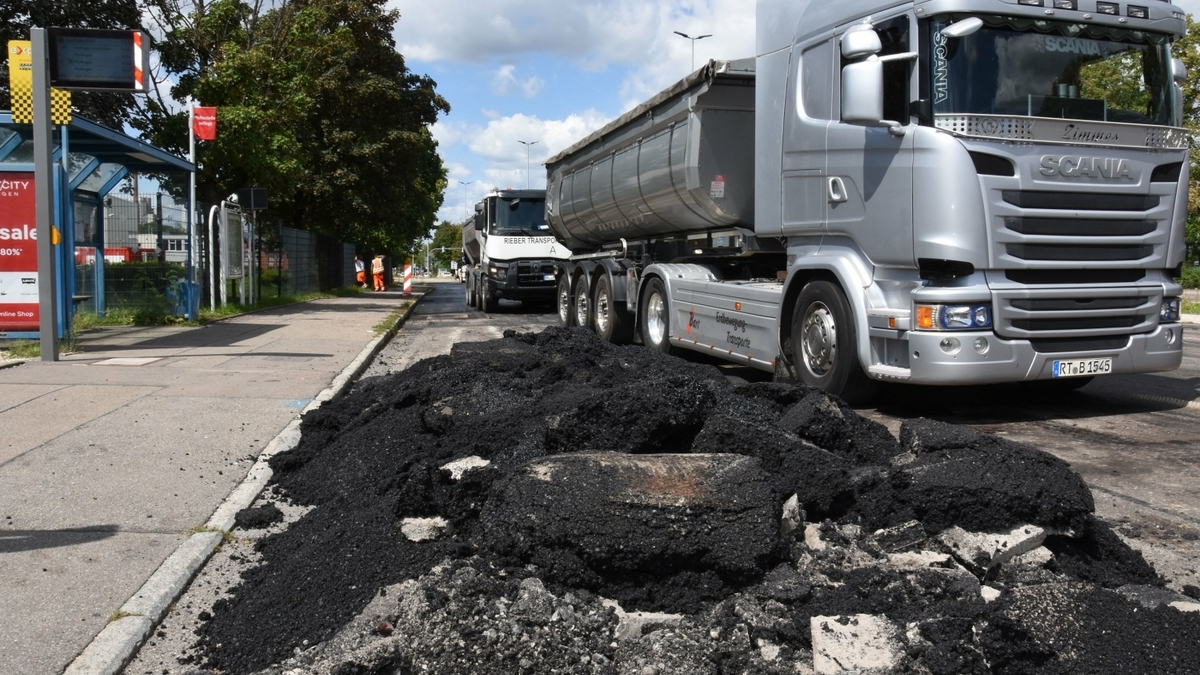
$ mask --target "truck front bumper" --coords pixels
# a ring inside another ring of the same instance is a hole
[[[1179,323],[1160,324],[1153,332],[1128,336],[1128,342],[1120,348],[1053,352],[1039,351],[1028,340],[1005,340],[990,332],[936,332],[908,331],[909,375],[905,380],[909,383],[939,385],[964,385],[1054,379],[1054,361],[1073,359],[1112,358],[1112,368],[1109,374],[1169,371],[1181,366],[1183,350],[1183,326]],[[942,342],[946,337],[958,340],[958,349],[943,349]],[[987,342],[986,350],[981,351],[975,348],[976,338],[984,338]]]
[[[556,291],[555,266],[554,261],[532,260],[507,263],[491,263],[486,273],[487,290],[493,297],[517,300],[541,300],[548,301],[554,299]],[[494,274],[492,268],[497,269]]]

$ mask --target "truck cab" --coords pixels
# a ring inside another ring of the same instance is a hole
[[[464,224],[463,241],[468,305],[489,312],[493,311],[501,298],[547,304],[553,302],[555,293],[555,266],[557,262],[570,256],[570,251],[553,237],[545,220],[545,190],[495,190],[476,205],[474,217]]]

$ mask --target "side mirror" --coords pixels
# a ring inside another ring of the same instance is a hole
[[[971,17],[957,22],[941,30],[940,34],[947,38],[957,38],[972,34],[980,29],[983,25],[983,21],[977,17]]]
[[[883,117],[883,65],[877,57],[871,56],[866,60],[846,65],[842,70],[841,107],[841,119],[848,123],[869,126],[877,126]]]
[[[476,204],[475,207],[475,213],[479,214],[483,212],[483,208],[482,204]]]
[[[1183,62],[1177,58],[1172,58],[1171,63],[1171,72],[1174,83],[1182,87],[1185,83],[1187,79],[1187,69]]]
[[[868,25],[864,25],[860,28],[852,29],[843,35],[840,42],[842,56],[848,59],[853,59],[876,54],[883,48],[878,34]]]

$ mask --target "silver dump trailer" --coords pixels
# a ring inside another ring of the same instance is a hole
[[[754,60],[713,62],[546,162],[549,179],[547,217],[553,233],[576,253],[598,250],[621,240],[639,240],[691,234],[701,231],[753,227],[754,209]]]
[[[481,241],[474,216],[463,223],[462,230],[462,260],[465,265],[476,265],[480,263],[481,259]]]
[[[639,341],[658,350],[690,349],[797,379],[855,401],[867,398],[877,381],[939,385],[1026,382],[1067,390],[1107,374],[1177,369],[1182,360],[1179,271],[1184,261],[1190,132],[1181,127],[1186,69],[1169,51],[1186,29],[1183,11],[1165,1],[1097,11],[1093,0],[1043,2],[914,0],[758,0],[756,57],[707,65],[547,161],[547,221],[556,238],[574,251],[557,269],[559,323],[589,327],[611,342]],[[1145,95],[1125,97],[1126,83],[1130,83]]]

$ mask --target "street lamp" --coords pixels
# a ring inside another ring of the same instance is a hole
[[[713,36],[710,34],[702,35],[695,37],[690,36],[680,31],[674,31],[674,33],[688,39],[691,43],[691,71],[695,71],[694,64],[694,49],[696,41],[702,39]]]
[[[529,189],[530,179],[530,159],[529,152],[531,146],[540,142],[541,141],[535,141],[529,142],[521,140],[516,141],[526,146],[527,156],[527,184],[526,188]]]
[[[459,180],[458,183],[463,186],[467,186],[472,184],[477,181],[466,181],[466,182]],[[469,218],[470,216],[470,204],[469,201],[465,208],[467,213],[466,217]]]

